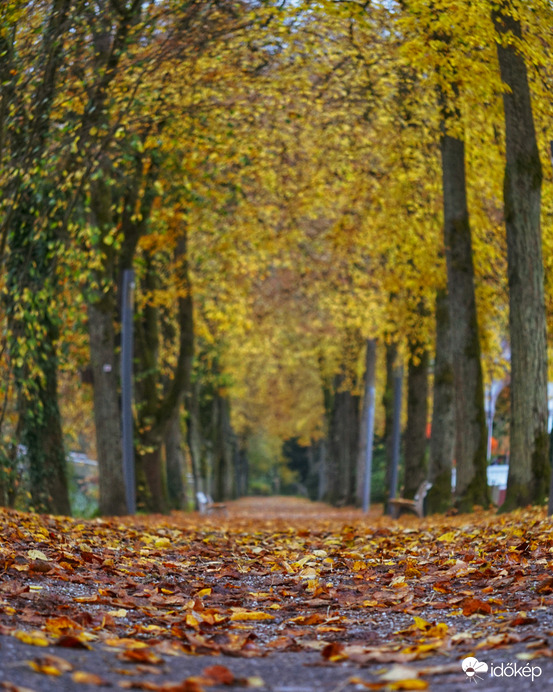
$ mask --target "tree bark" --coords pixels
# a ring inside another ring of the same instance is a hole
[[[547,346],[541,230],[540,223],[542,170],[533,119],[529,84],[524,57],[512,43],[504,40],[513,37],[520,39],[522,35],[520,22],[512,16],[512,3],[506,0],[492,13],[497,32],[502,40],[497,47],[501,78],[510,89],[503,94],[505,119],[506,161],[504,184],[504,197],[508,263],[511,357],[511,389],[510,462],[506,498],[501,510],[505,511],[532,503],[544,503],[549,489],[547,380]]]
[[[420,485],[426,478],[426,460],[427,442],[426,433],[428,418],[428,375],[429,355],[426,349],[420,350],[420,344],[411,344],[411,350],[408,363],[407,404],[407,422],[404,437],[404,497],[412,499]]]
[[[172,379],[165,382],[160,394],[159,352],[160,344],[160,318],[159,311],[154,305],[145,305],[143,319],[137,327],[137,353],[139,357],[142,375],[136,388],[141,432],[140,437],[141,447],[139,463],[142,464],[149,491],[143,496],[147,507],[153,512],[163,512],[167,510],[167,496],[162,457],[160,452],[167,427],[180,404],[183,394],[189,391],[194,347],[192,295],[188,272],[186,237],[184,233],[179,239],[175,252],[175,259],[179,265],[178,276],[185,293],[178,301],[178,353],[177,362],[172,373]],[[156,269],[147,253],[145,253],[145,271],[144,283],[146,290],[152,291],[158,287],[158,279]]]
[[[185,508],[187,503],[186,472],[186,467],[185,458],[183,452],[183,443],[181,427],[181,408],[177,405],[166,429],[164,441],[168,500],[171,509],[181,510]]]
[[[357,466],[359,438],[359,419],[360,397],[347,390],[341,390],[343,380],[343,376],[337,375],[334,381],[334,395],[329,430],[329,453],[327,463],[327,484],[326,501],[336,505],[346,505],[355,504],[355,477]]]
[[[474,286],[474,274],[471,235],[466,196],[465,155],[464,142],[444,132],[441,141],[443,184],[444,230],[450,312],[451,316],[455,390],[456,422],[456,504],[461,511],[470,511],[476,505],[487,507],[489,503],[489,493],[487,484],[486,427],[479,335]]]
[[[4,195],[12,199],[2,218],[0,244],[2,255],[6,244],[9,249],[6,264],[6,287],[4,298],[9,327],[9,349],[16,380],[20,421],[21,441],[27,448],[31,487],[31,499],[35,510],[61,514],[70,514],[61,418],[57,398],[57,358],[56,343],[58,336],[57,314],[52,308],[58,293],[56,259],[64,226],[65,190],[61,181],[53,179],[53,171],[58,174],[51,149],[51,116],[55,101],[60,67],[63,63],[63,39],[70,29],[71,0],[54,0],[47,11],[36,64],[25,65],[29,78],[23,81],[23,86],[15,80],[2,83],[2,111],[5,116],[12,110],[14,126],[9,132],[2,121],[1,147],[9,147],[13,158]],[[17,48],[14,30],[2,57],[4,63],[12,61]],[[13,61],[9,66],[10,78],[18,74]],[[25,85],[31,85],[28,92],[24,93]]]
[[[127,513],[124,478],[122,464],[122,437],[119,392],[120,367],[116,352],[118,337],[115,328],[118,313],[117,306],[116,260],[113,247],[105,241],[114,225],[111,188],[108,184],[109,170],[108,162],[103,161],[103,176],[92,183],[90,205],[93,222],[100,232],[98,243],[103,261],[101,266],[94,273],[94,278],[99,288],[89,301],[88,312],[90,354],[94,393],[94,410],[99,477],[99,510],[101,515],[121,515]]]
[[[121,419],[118,392],[119,364],[115,356],[115,337],[113,319],[113,312],[109,296],[105,296],[103,300],[90,304],[88,311],[91,367],[93,376],[94,411],[99,479],[99,511],[101,515],[122,515],[127,513],[122,461]]]
[[[436,296],[436,335],[433,394],[432,420],[429,459],[429,481],[433,484],[427,495],[427,513],[443,513],[452,507],[452,467],[455,445],[455,409],[454,380],[449,303],[446,289],[439,289]]]

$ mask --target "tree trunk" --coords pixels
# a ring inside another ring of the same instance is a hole
[[[26,455],[29,463],[31,498],[34,510],[56,514],[71,515],[71,510],[69,500],[61,417],[58,405],[57,376],[57,360],[51,334],[44,342],[41,349],[42,361],[41,385],[37,388],[33,388],[31,397],[25,396],[21,411],[22,444],[26,447]]]
[[[355,504],[355,475],[357,466],[359,438],[359,419],[360,397],[347,390],[341,390],[343,379],[343,375],[335,376],[334,385],[334,395],[329,430],[329,452],[327,466],[327,484],[326,500],[336,505],[344,505]]]
[[[221,501],[232,499],[236,496],[234,480],[235,476],[233,465],[234,457],[232,439],[233,435],[230,423],[230,405],[228,399],[217,393],[214,398],[213,403],[215,424],[214,428],[213,451],[214,455],[213,466],[214,477],[213,482],[213,490],[214,500]]]
[[[197,509],[197,493],[206,489],[202,487],[201,460],[201,438],[199,416],[199,382],[195,380],[192,384],[189,392],[185,393],[184,399],[186,412],[186,439],[191,462],[191,467],[194,484],[194,504]]]
[[[393,342],[391,343],[386,343],[385,361],[386,373],[385,387],[383,395],[382,402],[384,409],[384,439],[386,455],[386,473],[385,480],[386,496],[388,496],[392,478],[393,454],[393,432],[394,410],[394,381],[396,369],[397,353],[397,344]]]
[[[46,228],[37,231],[35,214],[32,210],[34,203],[42,210],[41,198],[56,194],[48,185],[36,181],[37,189],[28,188],[21,191],[20,207],[14,214],[8,238],[10,251],[7,258],[7,287],[4,297],[9,328],[9,348],[18,394],[19,429],[29,465],[31,498],[34,510],[59,514],[70,514],[65,457],[57,388],[57,373],[58,361],[55,343],[58,337],[57,317],[51,307],[58,291],[55,266],[55,252],[59,249],[54,218]],[[50,246],[55,247],[53,255]]]
[[[436,296],[436,338],[434,371],[433,402],[428,477],[432,485],[427,497],[427,513],[445,512],[452,507],[452,467],[455,445],[455,408],[454,381],[449,303],[446,289],[439,289]]]
[[[470,511],[476,505],[489,507],[489,493],[487,483],[487,472],[486,443],[487,439],[479,336],[474,287],[474,274],[471,235],[466,197],[465,150],[463,141],[444,133],[441,140],[443,185],[444,225],[449,302],[451,319],[455,390],[456,422],[456,504],[461,511]]]
[[[11,199],[2,218],[0,248],[3,254],[6,243],[9,249],[6,264],[6,283],[4,298],[10,333],[8,345],[18,392],[21,440],[27,449],[31,487],[31,499],[35,510],[70,515],[61,419],[57,396],[57,317],[54,305],[58,293],[56,258],[61,249],[60,237],[65,228],[65,187],[55,179],[56,163],[51,146],[52,127],[51,116],[56,97],[59,70],[63,64],[64,37],[70,30],[71,0],[54,0],[45,11],[42,37],[36,39],[41,43],[36,63],[25,67],[30,79],[2,84],[2,108],[4,116],[11,111],[17,126],[8,131],[3,128],[1,146],[10,148],[12,157],[3,196]],[[13,78],[21,67],[14,55],[18,49],[14,24],[1,59]]]
[[[426,478],[426,458],[427,442],[426,433],[428,418],[428,368],[429,358],[427,349],[421,351],[418,344],[412,344],[408,365],[407,420],[404,439],[404,489],[403,496],[412,499],[420,485]]]
[[[533,119],[527,72],[524,58],[510,41],[498,42],[498,56],[502,80],[510,89],[503,94],[506,141],[506,164],[504,182],[504,200],[508,258],[511,358],[511,389],[510,463],[506,498],[501,511],[505,511],[532,503],[544,503],[549,489],[547,378],[547,348],[541,232],[540,221],[542,172]],[[512,4],[508,0],[501,3],[493,15],[495,26],[502,39],[522,39],[520,21],[511,16]]]
[[[236,497],[242,497],[247,496],[249,484],[249,464],[247,452],[247,442],[246,435],[242,435],[238,438],[235,453],[236,489]]]
[[[161,449],[166,430],[176,410],[180,408],[181,397],[189,390],[194,346],[192,295],[188,272],[186,234],[179,238],[175,251],[175,260],[178,265],[177,275],[181,286],[186,292],[178,301],[178,355],[176,365],[172,371],[172,379],[166,378],[160,393],[160,369],[159,356],[161,331],[160,327],[161,319],[160,312],[155,305],[148,304],[144,307],[142,320],[137,325],[137,352],[140,362],[141,377],[136,389],[140,423],[140,462],[143,466],[149,489],[144,500],[150,503],[149,510],[162,513],[167,510],[167,503]],[[144,251],[145,272],[143,281],[146,291],[153,292],[159,287],[159,279],[156,265],[149,253]],[[174,334],[170,340],[176,340]]]
[[[168,502],[171,509],[181,510],[185,508],[187,503],[186,488],[186,469],[185,458],[183,452],[183,444],[181,426],[181,410],[179,405],[175,410],[166,430],[164,439],[167,483]]]
[[[99,229],[98,250],[103,262],[93,273],[93,278],[99,288],[89,303],[88,311],[90,354],[94,391],[94,410],[99,476],[99,510],[101,515],[119,515],[128,513],[122,464],[122,435],[119,397],[120,373],[119,360],[116,356],[118,337],[115,329],[118,313],[117,307],[116,262],[114,249],[107,239],[114,225],[111,188],[108,183],[109,175],[108,163],[103,161],[103,176],[92,183],[90,205],[93,223]]]
[[[317,501],[323,501],[327,494],[328,482],[328,472],[327,468],[328,456],[327,450],[328,442],[325,438],[319,440],[317,448],[318,454],[318,472]]]
[[[88,310],[91,366],[93,375],[94,399],[94,411],[99,478],[99,511],[101,515],[122,515],[127,513],[125,490],[122,462],[121,420],[118,391],[119,364],[115,357],[115,339],[112,302],[109,295],[100,301],[90,304]]]

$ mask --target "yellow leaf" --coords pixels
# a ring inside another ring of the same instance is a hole
[[[431,627],[431,623],[430,623],[422,618],[417,616],[414,616],[414,620],[415,624],[418,629],[423,631],[426,630]]]
[[[24,643],[36,646],[49,646],[51,643],[47,637],[43,633],[39,631],[26,632],[21,630],[16,630],[18,631],[13,632],[13,636]]]
[[[106,685],[106,681],[99,676],[94,674],[83,671],[75,671],[71,676],[73,681],[77,683],[86,684],[98,685],[99,686]]]
[[[241,612],[235,612],[231,615],[230,619],[233,621],[253,621],[270,620],[275,619],[275,616],[264,612],[252,611],[243,611]]]
[[[154,543],[155,547],[162,548],[168,548],[172,547],[172,544],[170,540],[166,537],[161,537],[163,538],[157,538]]]
[[[59,676],[63,673],[59,669],[54,666],[50,665],[46,663],[42,663],[34,661],[27,661],[28,665],[36,672],[55,676]]]
[[[406,679],[391,683],[388,687],[391,690],[427,690],[429,685],[427,681],[419,679]]]
[[[443,534],[435,540],[446,542],[450,542],[454,541],[456,537],[456,533],[452,531]]]
[[[65,659],[54,655],[47,655],[27,662],[30,667],[37,672],[49,675],[58,676],[73,669],[73,667],[71,663]]]

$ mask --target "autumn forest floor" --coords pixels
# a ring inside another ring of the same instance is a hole
[[[553,522],[539,508],[498,516],[488,512],[452,517],[390,519],[374,509],[369,515],[292,498],[251,498],[228,504],[227,512],[89,520],[41,516],[0,509],[0,689],[53,692],[98,690],[105,686],[173,692],[255,688],[277,692],[429,689],[455,692],[466,689],[520,691],[553,687]],[[466,675],[461,662],[469,656],[479,660]]]

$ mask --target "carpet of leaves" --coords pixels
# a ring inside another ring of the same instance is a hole
[[[460,658],[503,647],[515,647],[521,661],[552,656],[553,621],[549,614],[553,600],[553,522],[538,508],[498,516],[486,511],[464,516],[420,518],[404,516],[398,520],[289,499],[280,498],[232,502],[228,512],[83,520],[28,514],[0,509],[0,633],[37,646],[86,647],[97,645],[113,648],[122,666],[159,666],[167,656],[197,654],[257,657],[276,652],[314,651],[326,662],[352,661],[363,667],[375,662],[395,666],[397,675],[364,685],[372,689],[427,689],[428,683],[420,676],[458,671]],[[203,677],[179,683],[122,682],[121,687],[191,692],[229,682],[225,666],[211,666]],[[51,675],[72,674],[76,683],[103,684],[102,676],[64,669],[63,656],[37,656],[28,663],[38,672]],[[444,663],[410,672],[409,664],[439,654]],[[262,686],[262,680],[242,680],[244,686]]]

